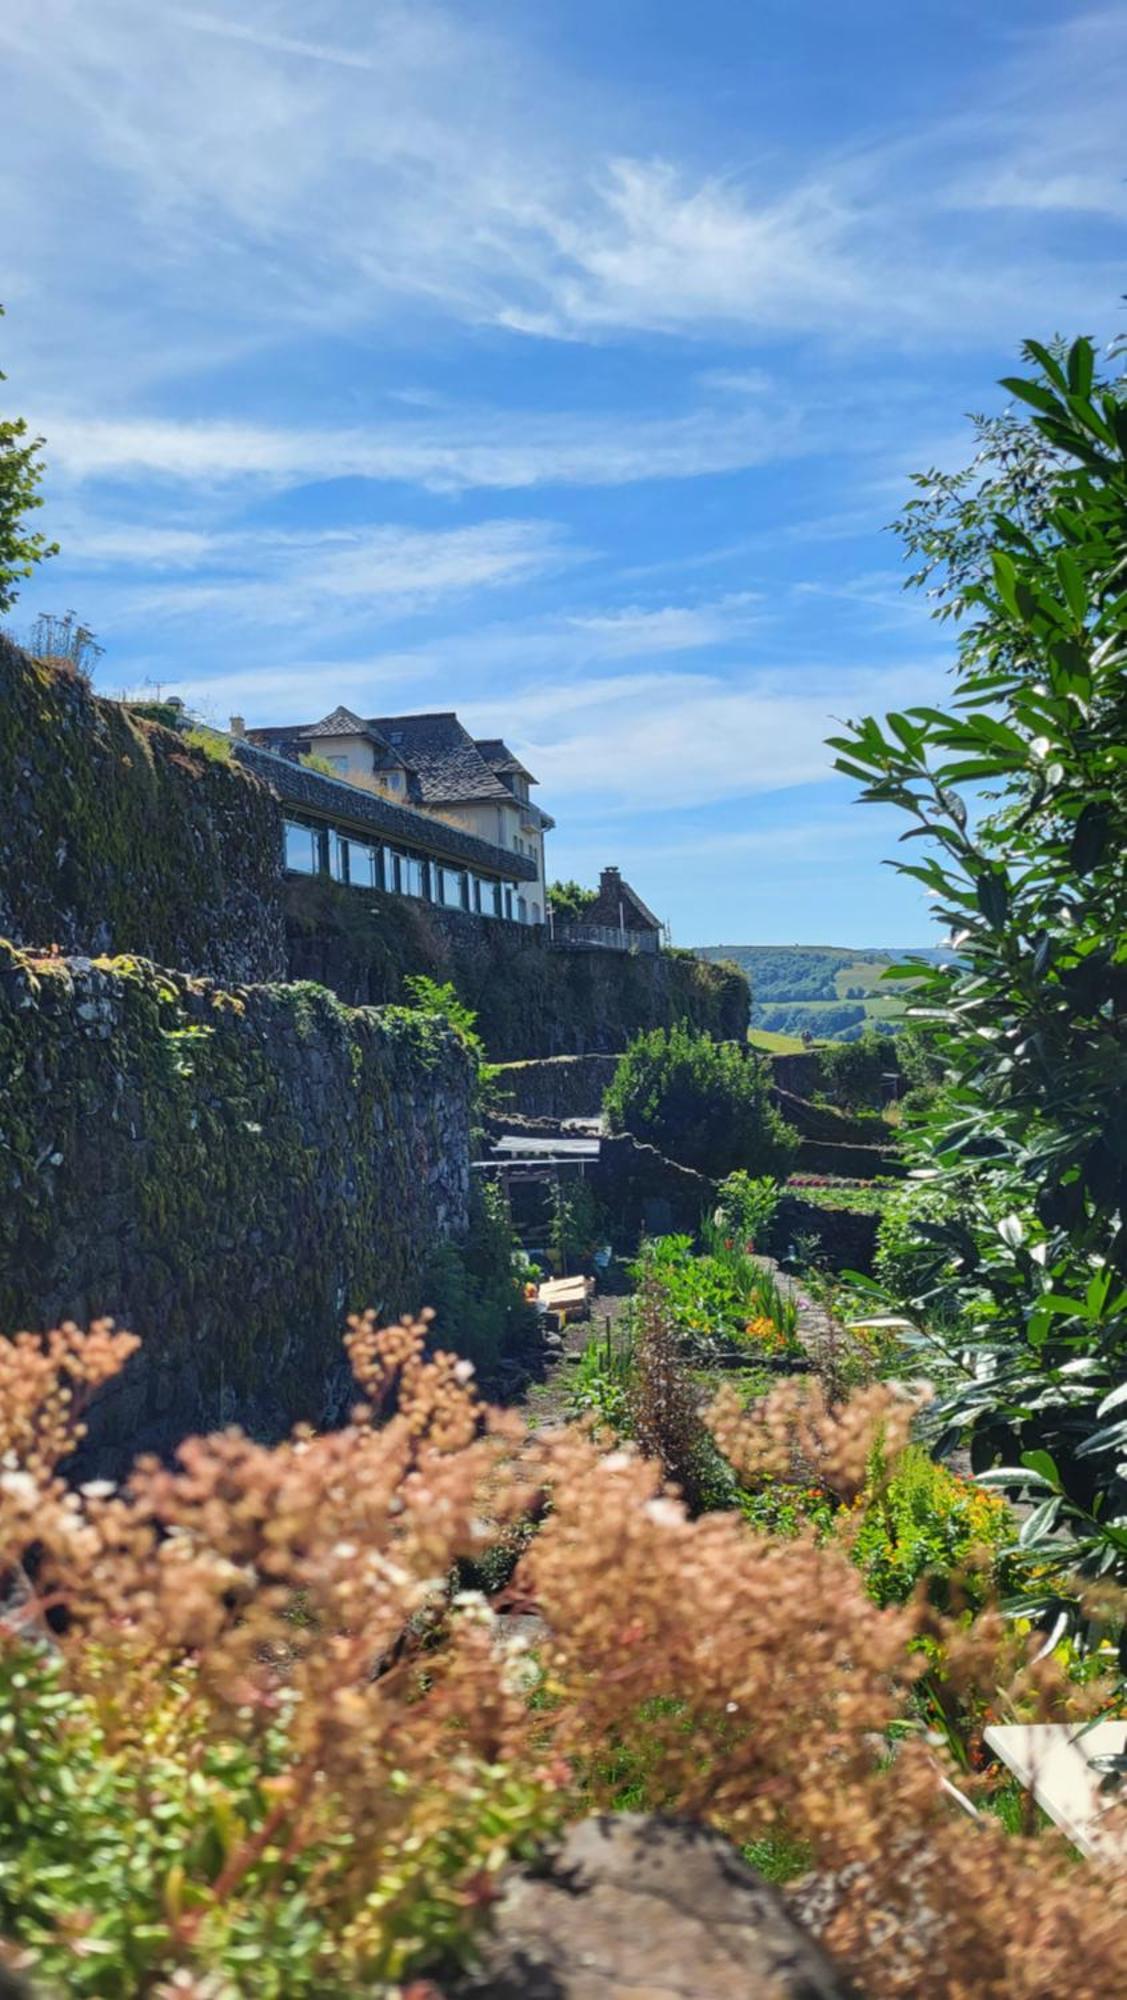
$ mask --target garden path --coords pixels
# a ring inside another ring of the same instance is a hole
[[[592,1338],[604,1338],[609,1324],[612,1332],[630,1303],[629,1294],[595,1294],[589,1320],[571,1323],[563,1330],[561,1346],[555,1349],[543,1379],[530,1383],[516,1400],[515,1407],[522,1409],[536,1429],[565,1423],[569,1416],[569,1390],[573,1370]]]

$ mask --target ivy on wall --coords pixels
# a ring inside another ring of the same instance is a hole
[[[67,960],[35,956],[0,942],[0,1294],[0,1328],[6,1331],[107,1314],[132,1327],[146,1342],[99,1418],[100,1443],[164,1446],[190,1429],[236,1419],[263,1434],[278,1433],[299,1417],[324,1418],[342,1381],[340,1335],[346,1313],[371,1305],[386,1313],[419,1306],[419,1278],[437,1240],[464,1233],[468,1219],[471,1063],[460,1041],[431,1017],[403,1009],[351,1011],[319,988],[299,985],[227,990],[135,959]]]
[[[268,789],[236,765],[219,762],[123,704],[97,698],[81,676],[33,660],[0,635],[0,933],[34,946],[86,952],[127,950],[228,981],[281,978],[285,971],[280,807]]]
[[[535,932],[428,907],[414,900],[344,888],[322,879],[304,879],[286,884],[287,925],[291,973],[321,982],[355,1005],[399,1001],[407,974],[419,972],[454,984],[461,999],[473,1009],[491,1061],[514,1061],[562,1054],[619,1053],[641,1030],[683,1022],[720,1040],[745,1038],[750,994],[745,978],[732,967],[707,963],[689,954],[637,955],[549,948]]]

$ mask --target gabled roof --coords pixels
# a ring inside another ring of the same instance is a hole
[[[484,762],[498,775],[511,775],[522,776],[530,783],[538,782],[509,748],[502,739],[477,739],[475,745]]]
[[[367,738],[386,751],[388,746],[377,730],[346,707],[339,706],[327,716],[299,732],[303,737],[316,738],[326,738],[353,735]]]
[[[418,776],[420,797],[425,804],[455,803],[491,799],[512,803],[513,794],[483,759],[475,742],[453,712],[370,718],[370,726],[377,730],[393,752],[398,752]]]
[[[342,704],[317,723],[248,729],[246,740],[261,747],[280,749],[341,735],[366,736],[376,747],[384,765],[400,764],[411,774],[411,795],[426,806],[484,801],[513,804],[516,793],[506,779],[517,776],[536,781],[502,739],[473,739],[453,711],[363,718]]]
[[[623,883],[623,898],[645,924],[655,930],[659,931],[663,928],[661,919],[654,914],[635,891],[627,884]]]
[[[663,927],[661,921],[616,870],[609,868],[603,871],[597,900],[584,915],[584,922],[602,923],[617,926],[619,922],[620,903],[627,928],[648,929],[659,933]]]

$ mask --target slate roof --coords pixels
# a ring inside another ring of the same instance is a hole
[[[429,806],[479,802],[512,803],[517,795],[505,778],[522,777],[532,784],[537,782],[502,739],[473,739],[453,711],[363,719],[346,707],[340,706],[318,723],[250,729],[246,738],[251,744],[280,751],[316,739],[345,735],[366,735],[376,747],[383,765],[401,764],[408,772],[410,798]],[[555,822],[540,808],[534,808],[546,829]]]
[[[522,776],[530,783],[538,782],[519,760],[502,739],[477,739],[474,744],[482,758],[492,771],[499,774]]]
[[[383,751],[388,747],[384,738],[368,723],[344,706],[338,706],[331,714],[297,733],[308,738],[326,738],[353,735],[369,738]]]
[[[309,811],[346,829],[353,828],[359,834],[399,843],[448,861],[487,870],[491,875],[523,880],[537,880],[536,862],[523,855],[507,851],[425,813],[402,806],[346,781],[313,771],[283,755],[265,749],[245,739],[232,739],[233,755],[268,786],[283,804]]]
[[[472,738],[453,712],[372,718],[371,725],[417,775],[421,799],[429,804],[487,801],[513,802],[513,793],[490,768]]]
[[[663,927],[661,921],[616,870],[609,868],[603,871],[598,895],[595,902],[583,915],[582,922],[618,927],[619,922],[619,903],[621,903],[626,928],[661,931]]]

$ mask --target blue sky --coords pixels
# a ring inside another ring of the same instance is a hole
[[[39,610],[75,609],[101,636],[103,689],[175,688],[214,720],[309,720],[342,701],[364,712],[455,707],[478,733],[503,733],[526,757],[556,818],[552,872],[590,880],[607,860],[622,866],[683,942],[925,942],[926,910],[881,862],[899,831],[831,773],[823,739],[835,718],[934,697],[942,688],[951,640],[901,588],[899,549],[883,528],[904,500],[910,470],[966,457],[965,410],[995,406],[1022,336],[1120,330],[1126,237],[1127,8],[993,0],[726,0],[463,0],[459,6],[268,0],[197,7],[144,0],[0,0],[5,116],[0,138],[0,354],[7,402],[48,436],[48,527],[64,550],[27,588],[8,624],[19,636]]]

